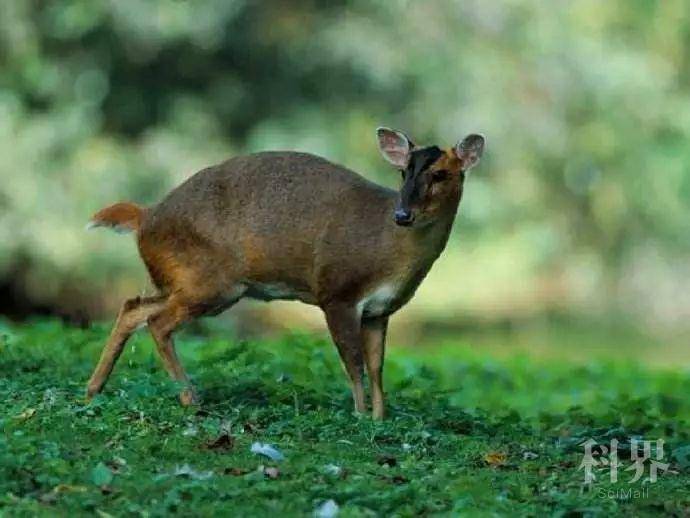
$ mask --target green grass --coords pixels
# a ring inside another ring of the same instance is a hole
[[[340,516],[401,515],[509,515],[686,514],[690,512],[690,374],[678,370],[651,370],[613,359],[588,366],[539,361],[525,356],[493,358],[465,347],[446,346],[424,350],[390,347],[386,368],[389,419],[381,423],[352,415],[350,395],[333,347],[324,336],[290,335],[271,342],[249,343],[231,341],[214,332],[210,338],[186,334],[178,340],[178,349],[203,398],[203,406],[186,410],[176,403],[176,387],[164,376],[146,332],[137,334],[122,357],[105,392],[87,404],[82,393],[108,330],[104,325],[81,331],[46,320],[19,326],[0,326],[0,515],[134,515],[161,516],[166,514],[256,516],[270,511],[282,515],[309,515],[330,498],[340,507]],[[597,479],[590,488],[583,484],[581,441],[591,437],[603,443],[618,437],[621,463],[629,467],[629,437],[666,440],[664,459],[671,467],[639,498],[610,497],[602,493],[610,489],[643,489],[641,483],[627,484],[632,472],[621,469],[619,483],[612,484],[604,467],[595,468]],[[286,456],[280,463],[250,452],[254,441],[272,444]]]

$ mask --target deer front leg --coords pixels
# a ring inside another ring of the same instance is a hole
[[[323,308],[331,335],[340,355],[345,370],[350,380],[356,413],[364,413],[366,409],[362,379],[364,366],[362,340],[360,329],[360,318],[355,307],[345,304],[335,303]]]
[[[380,318],[363,319],[361,326],[362,339],[366,365],[370,381],[372,404],[372,417],[377,420],[383,419],[385,410],[384,405],[384,394],[382,384],[382,379],[386,337],[388,321],[388,317],[378,317]]]

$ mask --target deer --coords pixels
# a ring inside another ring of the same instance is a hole
[[[102,209],[91,218],[90,225],[135,233],[139,254],[157,291],[153,296],[138,296],[124,301],[87,387],[87,399],[102,391],[129,337],[140,327],[148,327],[166,372],[181,386],[179,398],[182,405],[198,404],[199,398],[177,356],[173,336],[180,325],[201,316],[219,314],[244,297],[261,300],[297,300],[320,307],[348,378],[357,414],[368,412],[363,381],[365,367],[369,380],[373,419],[384,419],[383,364],[389,318],[412,298],[414,293],[447,244],[469,170],[479,162],[486,140],[481,134],[471,134],[445,150],[437,146],[416,146],[403,132],[383,127],[376,129],[378,147],[384,159],[403,175],[400,191],[381,186],[348,169],[313,154],[290,151],[267,151],[236,157],[199,171],[173,190],[160,203],[146,208],[130,202],[120,202]]]

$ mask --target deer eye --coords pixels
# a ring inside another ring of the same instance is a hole
[[[432,179],[434,182],[438,182],[442,181],[446,179],[448,175],[448,171],[446,170],[437,170],[432,173]]]

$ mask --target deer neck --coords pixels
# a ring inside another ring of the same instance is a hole
[[[445,248],[449,238],[462,194],[462,184],[442,202],[438,215],[431,221],[412,228],[396,227],[394,231],[397,235],[399,253],[398,257],[402,259],[399,264],[401,273],[413,283],[419,283],[424,277]]]

